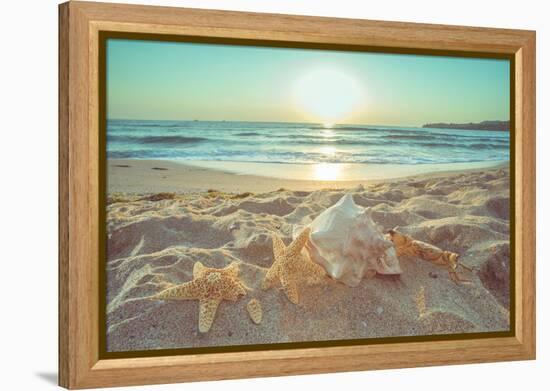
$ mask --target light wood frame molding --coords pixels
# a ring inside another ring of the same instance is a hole
[[[535,70],[535,35],[533,31],[314,17],[83,2],[72,1],[59,5],[59,363],[59,384],[70,389],[83,388],[300,374],[529,359],[535,359]],[[100,203],[98,199],[99,150],[98,41],[99,31],[118,31],[220,38],[230,38],[391,48],[402,50],[455,51],[509,54],[515,63],[515,112],[510,115],[515,129],[515,228],[515,298],[515,335],[511,337],[363,345],[247,352],[215,353],[159,357],[99,359],[98,254],[99,250],[98,217]]]

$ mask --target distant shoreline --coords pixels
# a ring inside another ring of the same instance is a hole
[[[423,128],[435,128],[452,129],[475,130],[503,131],[509,131],[510,127],[510,121],[500,121],[494,120],[492,121],[484,121],[477,123],[430,123],[422,125]]]

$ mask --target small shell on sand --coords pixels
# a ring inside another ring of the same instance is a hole
[[[262,309],[260,302],[256,299],[253,299],[248,302],[246,307],[252,321],[256,324],[257,324],[261,323],[263,314]]]
[[[390,230],[389,231],[389,236],[395,247],[398,256],[402,255],[419,257],[435,264],[448,266],[451,269],[457,269],[459,254],[441,249],[431,244],[416,240],[411,237],[400,232],[395,228]]]

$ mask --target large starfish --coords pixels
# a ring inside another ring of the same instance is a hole
[[[238,276],[239,270],[237,261],[222,269],[209,268],[204,266],[201,262],[195,262],[193,269],[193,280],[164,290],[150,298],[153,299],[199,300],[199,330],[202,334],[208,332],[214,320],[219,303],[223,300],[235,301],[241,296],[246,295],[246,286],[239,280]]]
[[[262,283],[262,289],[267,290],[279,281],[288,299],[294,304],[298,304],[299,300],[298,289],[298,284],[311,284],[320,282],[325,273],[323,268],[302,254],[302,250],[308,239],[310,232],[310,228],[306,228],[287,248],[284,243],[277,235],[272,236],[273,245],[274,261],[271,267],[268,271]]]

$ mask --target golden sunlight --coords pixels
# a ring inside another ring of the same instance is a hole
[[[330,138],[334,136],[335,135],[332,129],[324,129],[321,131],[321,135],[325,138]]]
[[[325,155],[331,156],[335,155],[336,151],[335,147],[330,146],[320,147],[320,152]]]
[[[293,93],[294,102],[312,122],[321,122],[325,128],[331,128],[339,121],[343,121],[355,112],[364,103],[363,92],[358,84],[353,78],[346,74],[338,71],[326,69],[322,69],[309,72],[295,83]]]
[[[319,180],[335,180],[339,179],[341,172],[342,165],[337,163],[319,163],[313,165],[313,175],[314,179]]]

